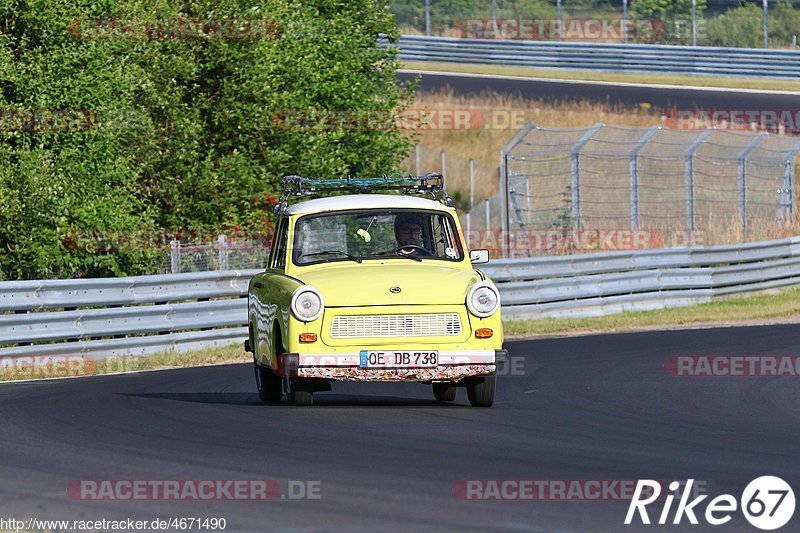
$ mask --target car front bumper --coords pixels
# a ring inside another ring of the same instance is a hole
[[[312,378],[341,381],[398,382],[417,382],[458,381],[468,377],[494,374],[497,370],[497,365],[507,361],[507,350],[477,350],[475,351],[438,351],[438,366],[424,367],[413,367],[371,368],[360,365],[361,357],[360,353],[339,354],[334,355],[284,354],[279,357],[279,375],[284,376],[302,378]]]

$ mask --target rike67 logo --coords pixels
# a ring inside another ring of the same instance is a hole
[[[750,482],[744,490],[739,501],[731,494],[721,494],[708,501],[701,515],[709,525],[722,525],[731,521],[738,508],[751,525],[762,530],[775,530],[787,524],[794,514],[795,506],[795,497],[792,488],[783,479],[773,476],[762,476]],[[679,525],[684,517],[693,525],[697,525],[701,504],[709,495],[699,495],[690,501],[694,479],[688,479],[683,490],[680,482],[674,481],[668,485],[669,492],[663,500],[663,506],[657,520],[660,525],[667,524],[672,513],[672,506],[677,494],[679,499],[670,523]],[[637,513],[642,524],[651,524],[647,506],[661,500],[662,486],[657,480],[638,480],[624,523],[628,525],[632,524]]]

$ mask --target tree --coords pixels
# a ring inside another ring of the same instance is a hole
[[[271,203],[264,200],[276,195],[282,174],[295,173],[324,177],[346,174],[379,174],[393,171],[412,146],[406,135],[394,125],[363,123],[295,128],[274,120],[288,112],[320,110],[330,115],[384,114],[411,101],[413,87],[398,86],[394,78],[398,65],[396,51],[377,42],[382,33],[390,43],[398,37],[391,14],[370,0],[335,1],[331,0],[196,0],[183,2],[123,0],[7,0],[0,4],[0,85],[3,110],[85,110],[90,119],[65,130],[43,124],[37,128],[5,127],[0,151],[0,275],[15,278],[121,275],[152,271],[154,261],[163,260],[163,250],[138,245],[121,252],[78,235],[137,235],[135,244],[164,242],[163,238],[141,239],[142,232],[174,233],[181,230],[269,232]],[[215,19],[274,20],[279,32],[271,38],[231,39],[140,38],[108,33],[91,21],[115,19],[138,22],[185,18]]]
[[[631,13],[636,18],[650,20],[657,29],[655,39],[672,44],[691,44],[692,30],[692,0],[632,0],[631,7]],[[703,14],[706,8],[706,0],[696,0],[696,13],[698,28],[698,32],[702,31],[703,26]]]

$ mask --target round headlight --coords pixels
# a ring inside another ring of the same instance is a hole
[[[291,308],[292,312],[296,318],[304,322],[310,322],[317,319],[322,313],[323,309],[323,301],[322,296],[316,288],[306,285],[299,288],[293,293],[291,301]]]
[[[495,287],[488,283],[478,283],[469,290],[466,301],[469,309],[475,316],[482,318],[488,317],[495,313],[500,306],[500,297],[499,293]]]

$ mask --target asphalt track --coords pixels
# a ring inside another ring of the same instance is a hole
[[[674,109],[683,110],[770,111],[788,110],[795,111],[800,110],[800,94],[789,93],[727,89],[679,87],[658,85],[645,85],[541,79],[516,77],[489,76],[449,73],[418,73],[414,71],[401,71],[397,76],[402,82],[421,76],[419,91],[432,91],[448,88],[458,95],[474,95],[486,90],[492,90],[499,93],[549,101],[559,101],[572,102],[583,101],[634,106],[649,104],[656,110],[667,112]]]
[[[258,404],[250,365],[245,364],[51,381],[0,384],[0,458],[0,517],[56,519],[226,517],[229,531],[252,530],[316,531],[474,531],[497,530],[542,531],[673,531],[675,526],[622,526],[628,503],[617,501],[464,501],[454,497],[453,485],[467,479],[616,480],[693,478],[706,481],[711,495],[727,491],[738,497],[747,481],[762,475],[777,475],[800,489],[800,378],[691,378],[670,376],[662,366],[669,355],[800,355],[800,329],[797,324],[556,338],[507,343],[518,374],[501,376],[493,409],[469,408],[463,389],[454,404],[435,402],[427,385],[335,384],[332,392],[317,394],[317,405],[310,408]],[[85,501],[66,497],[67,482],[78,479],[261,479],[321,481],[320,499],[293,501]],[[738,512],[727,526],[682,526],[683,531],[753,531]],[[800,531],[800,510],[782,531]]]

